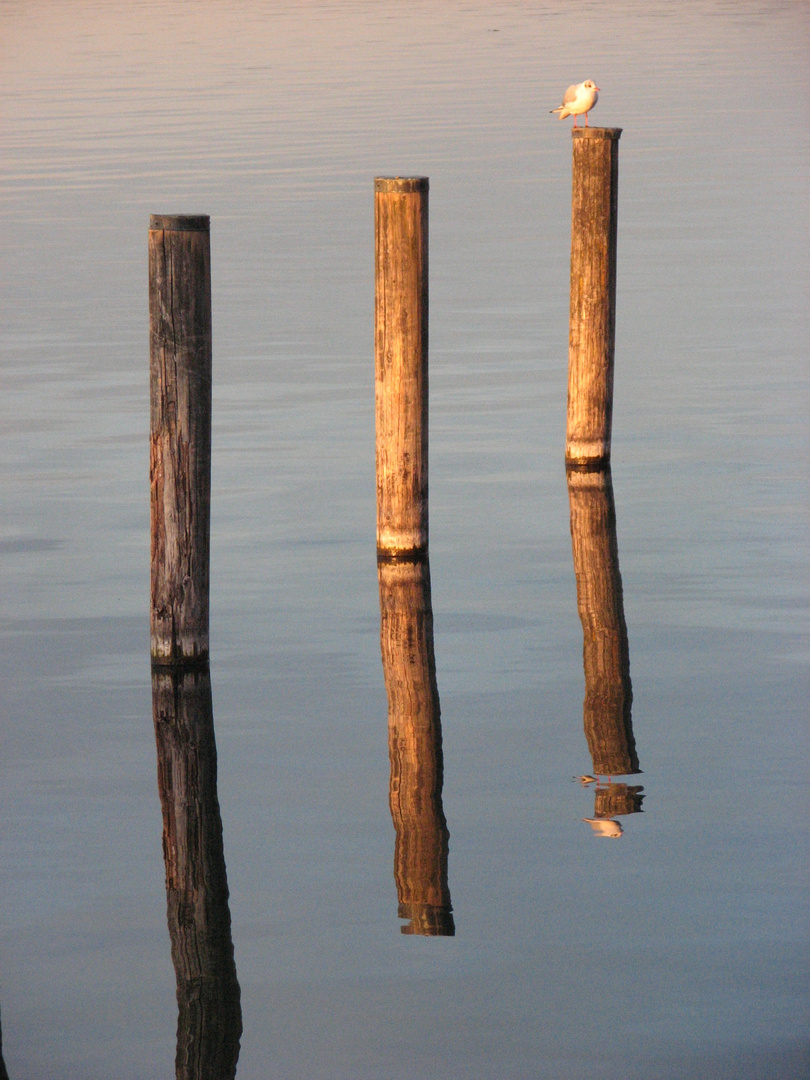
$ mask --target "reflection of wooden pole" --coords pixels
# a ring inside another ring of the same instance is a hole
[[[607,464],[610,459],[613,388],[616,290],[619,129],[597,128],[573,128],[573,154],[570,327],[569,332],[569,369],[566,461],[573,464]]]
[[[153,714],[158,754],[158,784],[163,816],[163,844],[166,873],[167,905],[172,956],[177,978],[178,1018],[176,1073],[178,1080],[228,1080],[235,1076],[242,1027],[239,986],[235,969],[220,813],[217,795],[217,769],[209,671],[203,670],[174,671],[154,667],[152,675]]]
[[[209,642],[209,539],[211,440],[211,378],[212,356],[209,217],[151,217],[149,235],[150,381],[151,410],[150,467],[151,492],[151,649],[153,659],[166,664],[207,659]]]
[[[3,1059],[2,1052],[2,1042],[1,1031],[0,1033],[0,1080],[9,1080],[8,1073]]]
[[[628,638],[623,607],[622,583],[619,567],[615,512],[610,470],[584,471],[569,469],[567,473],[574,563],[579,613],[583,628],[585,685],[584,726],[595,773],[605,775],[634,774],[640,772],[631,723],[632,690],[630,678]]]
[[[611,818],[618,815],[626,815],[641,812],[644,796],[642,786],[631,786],[621,783],[611,783],[603,787],[599,786],[595,790],[594,818]]]
[[[375,266],[376,270],[375,343],[377,523],[377,550],[391,556],[428,551],[428,178],[375,178]]]
[[[429,564],[427,560],[412,562],[378,562],[381,615],[381,652],[389,704],[390,808],[396,833],[395,872],[400,918],[412,920],[401,932],[434,936],[455,934],[447,877],[449,836],[442,804],[443,766],[440,708],[435,668]]]

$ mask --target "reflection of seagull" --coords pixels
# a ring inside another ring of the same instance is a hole
[[[559,119],[564,119],[570,115],[574,115],[574,126],[577,127],[577,115],[585,114],[585,126],[588,127],[588,112],[594,107],[598,100],[598,93],[599,89],[593,81],[589,79],[579,84],[571,85],[566,91],[561,105],[549,112],[554,113],[559,113]]]
[[[586,787],[594,783],[598,783],[598,778],[588,774],[575,777],[572,779],[579,781],[581,785]]]
[[[623,828],[620,822],[613,819],[583,818],[582,820],[588,823],[597,835],[601,837],[614,838],[620,838],[623,833]]]

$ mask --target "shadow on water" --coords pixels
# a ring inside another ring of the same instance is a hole
[[[207,667],[191,670],[152,669],[152,700],[158,764],[158,785],[163,817],[163,846],[166,875],[167,909],[172,958],[176,973],[178,1009],[176,1072],[177,1080],[226,1080],[235,1076],[242,1029],[240,993],[234,958],[220,812],[217,793],[217,760],[213,719],[210,673]]]
[[[390,807],[396,834],[394,869],[400,918],[410,920],[400,932],[428,936],[453,936],[455,929],[447,877],[449,834],[442,806],[443,764],[440,707],[436,677],[429,561],[378,561],[381,620],[381,653],[389,707]]]
[[[624,613],[622,583],[619,565],[615,507],[610,467],[599,470],[567,469],[571,535],[579,614],[583,629],[583,657],[585,681],[584,730],[595,776],[581,778],[584,783],[596,783],[594,816],[585,820],[599,836],[619,838],[624,830],[615,817],[642,811],[643,787],[613,782],[611,777],[640,774],[631,717],[632,699],[627,628]]]

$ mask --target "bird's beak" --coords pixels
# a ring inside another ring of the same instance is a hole
[[[597,86],[596,85],[595,89],[600,92],[601,92],[599,87]]]

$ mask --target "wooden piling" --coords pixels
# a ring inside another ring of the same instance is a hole
[[[612,415],[615,329],[619,138],[622,128],[573,128],[573,155],[568,407],[567,412],[566,463],[601,467],[610,461]]]
[[[380,554],[393,558],[427,552],[428,541],[428,178],[375,178],[375,385],[376,413],[377,548]]]
[[[212,329],[211,322],[210,227],[208,216],[154,216],[150,218],[149,238],[150,388],[151,580],[151,651],[153,662],[160,664],[181,664],[206,660],[209,648],[209,575]]]

